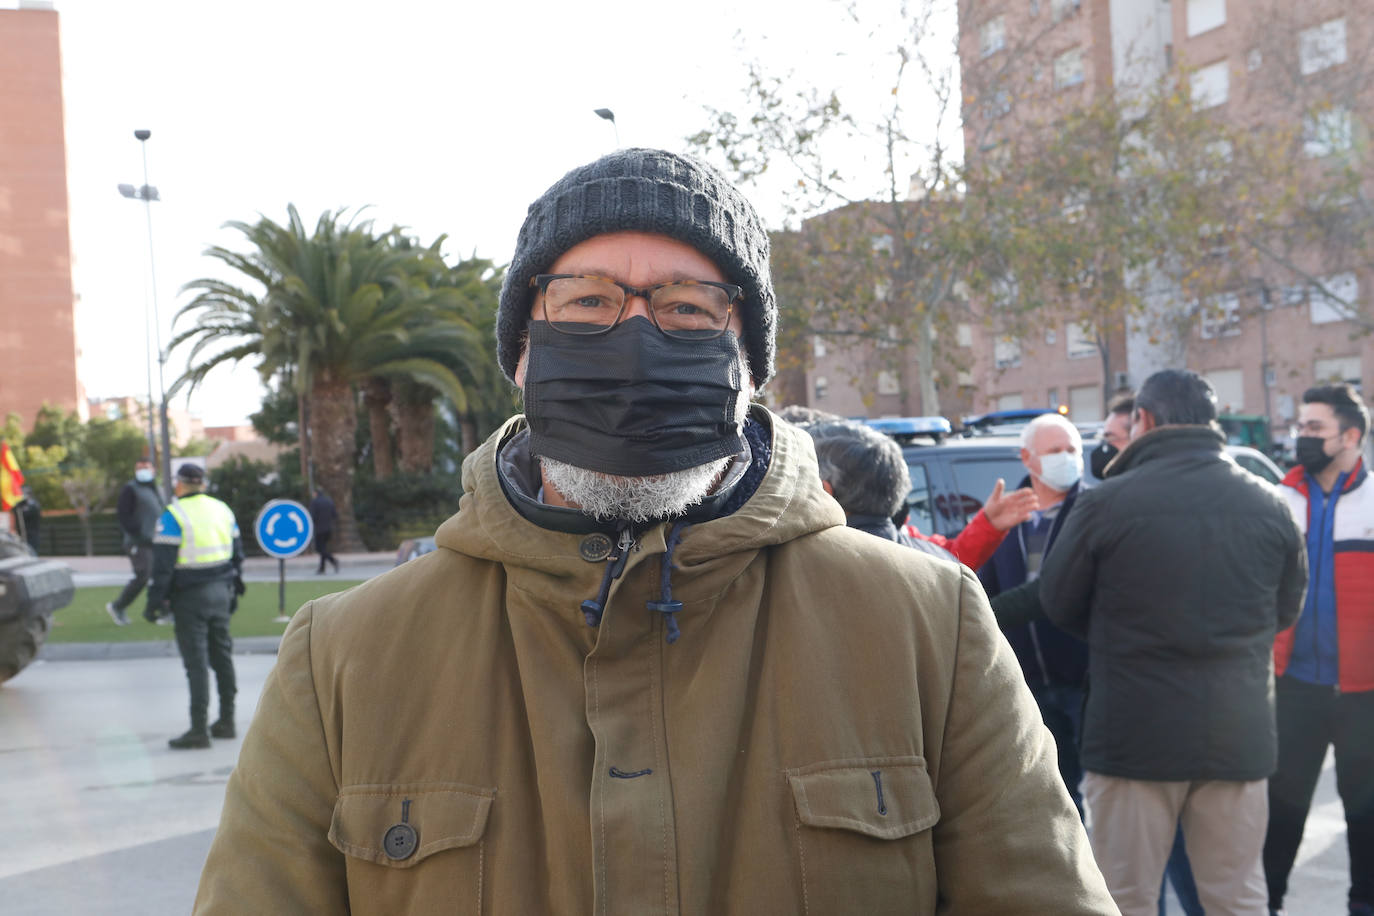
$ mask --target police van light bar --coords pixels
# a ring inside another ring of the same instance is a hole
[[[878,431],[891,436],[940,435],[949,435],[953,429],[947,418],[939,416],[928,417],[914,417],[870,419],[865,421],[867,425]]]

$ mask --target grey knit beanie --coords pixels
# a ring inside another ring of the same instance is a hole
[[[761,387],[774,375],[776,319],[776,305],[769,267],[769,237],[753,207],[717,169],[699,160],[658,149],[622,149],[569,172],[531,205],[518,236],[516,250],[503,282],[497,321],[498,361],[505,374],[513,380],[531,304],[530,278],[544,271],[569,248],[593,237],[624,230],[662,234],[691,245],[715,263],[729,281],[742,287],[741,318],[755,388]]]

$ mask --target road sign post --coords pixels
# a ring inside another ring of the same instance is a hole
[[[291,500],[280,499],[269,501],[259,513],[254,525],[254,531],[259,545],[264,552],[279,560],[279,614],[275,621],[282,622],[289,620],[285,607],[285,561],[302,553],[309,547],[313,534],[313,524],[308,510],[301,504]]]

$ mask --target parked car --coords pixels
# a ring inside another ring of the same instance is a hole
[[[986,435],[967,438],[911,434],[895,420],[885,421],[889,429],[897,429],[911,477],[911,490],[908,496],[908,523],[925,534],[957,535],[979,510],[999,477],[1010,487],[1015,487],[1027,474],[1019,458],[1021,443],[1019,435]],[[1226,445],[1226,452],[1244,469],[1275,485],[1282,479],[1282,472],[1267,456],[1248,446]],[[1086,460],[1083,486],[1091,487],[1101,482],[1089,472]],[[1083,444],[1085,456],[1100,443],[1096,438],[1087,438]]]
[[[395,564],[397,566],[417,557],[436,550],[435,538],[432,536],[404,539],[398,548]]]

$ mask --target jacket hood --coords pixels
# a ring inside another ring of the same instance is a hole
[[[810,435],[779,420],[759,404],[751,406],[750,416],[761,424],[769,438],[773,455],[767,471],[752,496],[735,513],[689,526],[673,553],[674,566],[685,572],[719,557],[758,550],[845,523],[843,511],[822,488]],[[523,417],[514,417],[463,462],[463,492],[458,512],[438,528],[436,546],[477,558],[556,571],[567,563],[567,572],[586,565],[577,552],[580,535],[555,530],[530,522],[516,510],[504,492],[497,473],[501,448],[526,425]],[[640,534],[641,549],[648,554],[664,551],[668,521],[651,524]]]

